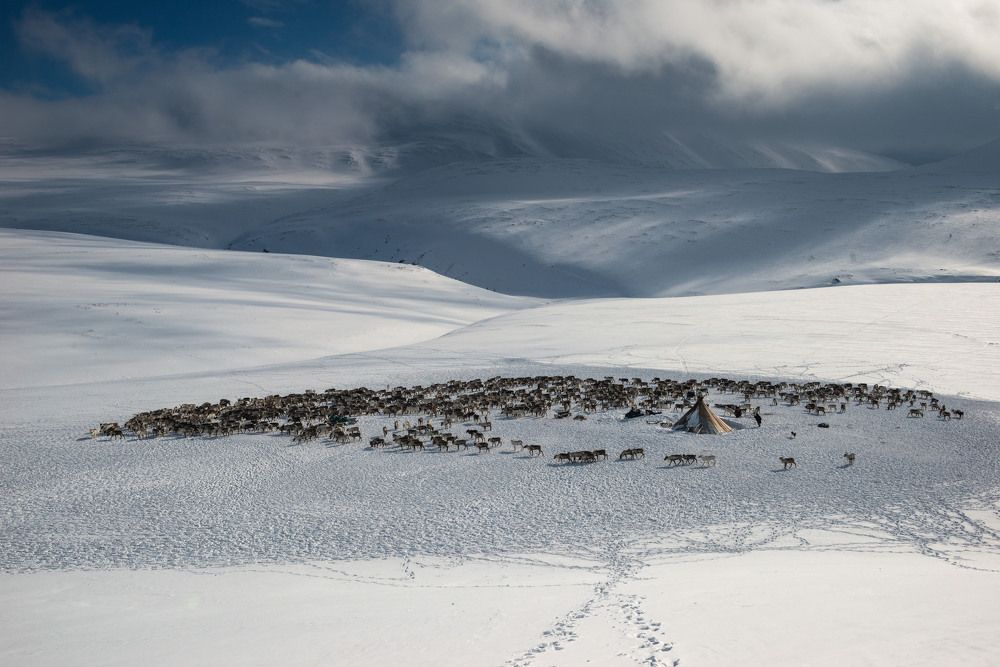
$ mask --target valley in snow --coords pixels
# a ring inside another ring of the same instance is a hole
[[[996,281],[1000,276],[1000,192],[995,175],[1000,168],[1000,143],[994,143],[944,162],[892,171],[835,173],[776,168],[736,168],[739,162],[722,161],[726,169],[664,169],[639,162],[536,157],[471,161],[460,153],[429,169],[367,172],[337,163],[330,155],[260,150],[234,153],[176,149],[168,154],[142,149],[78,156],[71,161],[14,155],[0,163],[0,226],[70,232],[204,248],[264,251],[419,264],[445,276],[502,293],[546,298],[687,296],[873,283]],[[44,167],[45,179],[33,178]]]

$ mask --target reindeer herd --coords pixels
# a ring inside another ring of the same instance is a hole
[[[493,414],[507,420],[526,418],[585,419],[588,414],[624,409],[642,414],[657,414],[662,410],[682,411],[690,408],[698,397],[711,393],[742,396],[741,402],[714,404],[726,414],[738,418],[751,413],[753,402],[770,399],[771,405],[801,406],[811,416],[845,413],[850,403],[870,409],[908,407],[907,417],[922,418],[928,410],[936,411],[941,421],[964,418],[962,409],[949,409],[928,391],[900,389],[862,383],[822,384],[734,380],[719,378],[680,381],[656,378],[583,378],[557,375],[527,377],[456,380],[424,386],[371,389],[364,387],[230,400],[183,405],[136,414],[122,426],[115,422],[103,423],[89,432],[92,437],[151,439],[166,437],[219,438],[235,434],[270,433],[289,435],[295,444],[319,440],[342,444],[364,441],[361,429],[356,423],[358,417],[393,418],[367,443],[372,450],[459,452],[472,449],[485,455],[503,445],[502,437],[493,434]],[[588,464],[608,459],[606,449],[557,452],[553,457],[554,464]],[[715,454],[666,454],[666,467],[692,466],[713,467],[717,462]],[[512,450],[530,457],[544,457],[541,445],[510,439]],[[619,452],[618,461],[645,459],[645,449],[633,447]],[[779,457],[783,470],[798,467],[794,457]],[[844,453],[847,467],[855,463],[856,454]],[[455,427],[468,426],[462,435],[452,431]]]

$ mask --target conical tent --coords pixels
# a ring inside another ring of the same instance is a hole
[[[676,422],[672,428],[676,430],[681,430],[701,434],[722,434],[732,432],[733,428],[713,413],[709,407],[704,402],[703,397],[699,397],[695,405]]]

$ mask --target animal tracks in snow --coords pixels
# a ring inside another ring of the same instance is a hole
[[[552,652],[575,651],[598,663],[602,662],[601,652],[613,645],[615,661],[653,666],[678,664],[679,660],[673,655],[673,645],[664,636],[661,623],[647,616],[642,605],[643,599],[641,595],[623,593],[618,590],[625,581],[633,579],[643,564],[635,558],[630,547],[621,541],[610,545],[606,553],[606,577],[594,586],[592,597],[556,620],[551,626],[542,632],[539,643],[518,656],[507,661],[505,667],[529,667],[544,656],[553,657]],[[567,656],[565,664],[580,664],[571,656]],[[574,644],[578,642],[583,645],[578,650]]]

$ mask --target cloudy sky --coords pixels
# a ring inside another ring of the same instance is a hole
[[[213,144],[374,145],[458,121],[512,129],[528,137],[568,131],[580,136],[630,141],[665,132],[744,139],[813,142],[881,153],[909,161],[924,161],[1000,138],[1000,0],[312,0],[222,0],[218,2],[15,2],[0,8],[0,134],[5,141],[27,147],[101,147],[149,142],[170,145]]]

